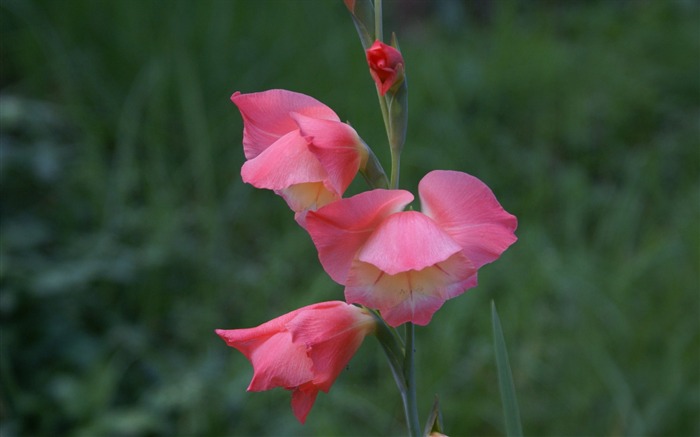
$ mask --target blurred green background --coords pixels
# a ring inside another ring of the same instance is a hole
[[[388,155],[376,96],[351,19],[341,1],[0,0],[0,198],[1,436],[404,435],[402,404],[377,341],[369,338],[327,395],[321,393],[304,427],[291,414],[288,391],[244,392],[253,372],[245,358],[214,335],[214,328],[251,327],[309,303],[342,298],[342,287],[332,282],[320,267],[312,243],[279,197],[240,182],[242,122],[229,94],[283,88],[313,95],[350,122],[386,163]],[[410,123],[402,170],[402,187],[413,191],[421,177],[432,169],[456,169],[473,174],[489,184],[505,208],[519,217],[518,241],[499,261],[482,269],[478,287],[445,304],[428,327],[417,329],[419,402],[423,418],[439,393],[448,435],[504,435],[492,341],[489,301],[497,303],[508,346],[526,435],[700,435],[700,3],[693,0],[566,1],[448,1],[386,1],[386,31],[398,32],[409,78]],[[367,188],[359,178],[350,192]]]

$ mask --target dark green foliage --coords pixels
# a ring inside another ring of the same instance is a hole
[[[306,304],[342,298],[342,288],[324,274],[310,240],[279,197],[243,184],[240,179],[242,122],[228,95],[280,87],[313,95],[351,123],[388,167],[388,152],[376,96],[353,25],[342,1],[186,1],[0,0],[0,385],[0,436],[67,435],[401,435],[404,431],[402,405],[380,347],[369,338],[327,396],[322,393],[303,427],[292,417],[287,392],[245,393],[252,371],[245,358],[215,337],[214,328],[251,327]],[[499,261],[481,270],[479,287],[445,304],[428,327],[416,329],[420,413],[426,418],[437,392],[448,435],[502,435],[504,431],[493,350],[489,301],[496,301],[505,335],[525,435],[700,435],[700,52],[700,8],[695,1],[435,2],[433,9],[412,14],[401,2],[388,2],[386,32],[397,31],[406,61],[409,89],[409,131],[404,151],[401,186],[413,190],[424,173],[437,168],[467,171],[488,183],[506,209],[519,217],[518,241]],[[351,191],[366,189],[359,179]]]

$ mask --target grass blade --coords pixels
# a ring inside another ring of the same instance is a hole
[[[520,414],[515,392],[514,385],[504,338],[500,320],[496,310],[495,304],[492,300],[492,321],[494,337],[494,345],[498,374],[499,386],[503,407],[506,430],[507,436],[523,436],[520,419]]]

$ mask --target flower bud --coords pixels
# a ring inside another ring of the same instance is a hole
[[[400,52],[395,48],[380,41],[375,41],[373,45],[366,51],[366,56],[370,69],[370,73],[375,82],[380,93],[383,97],[390,89],[395,89],[403,83],[404,79],[404,60]]]

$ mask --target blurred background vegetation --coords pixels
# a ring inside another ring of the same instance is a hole
[[[240,181],[242,122],[229,94],[283,88],[313,95],[348,120],[386,163],[387,151],[376,96],[351,19],[341,1],[0,0],[0,205],[2,232],[0,275],[0,436],[403,435],[402,405],[379,346],[370,337],[328,394],[320,395],[304,427],[291,414],[288,391],[244,392],[253,372],[245,358],[214,335],[214,328],[251,327],[306,304],[342,298],[342,288],[324,274],[308,236],[297,226],[283,201],[270,192],[253,189]],[[435,393],[440,395],[446,429],[451,436],[504,434],[491,335],[490,300],[497,302],[509,350],[526,435],[700,435],[700,3],[693,0],[565,1],[395,1],[386,1],[386,31],[397,31],[407,64],[411,117],[400,185],[413,191],[422,175],[435,168],[467,171],[488,183],[506,209],[519,217],[518,242],[497,262],[482,269],[479,287],[445,304],[428,327],[417,329],[419,398],[422,415],[427,416]],[[366,189],[359,179],[351,191]]]

